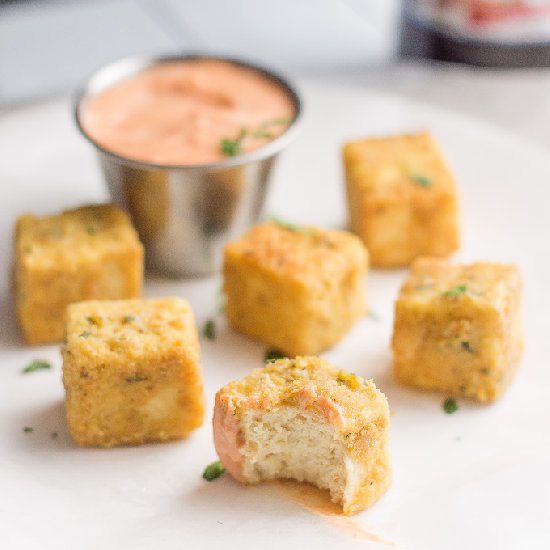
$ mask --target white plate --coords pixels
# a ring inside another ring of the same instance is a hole
[[[26,210],[39,213],[106,198],[92,152],[74,130],[66,100],[45,104],[5,116],[0,127],[1,318],[0,323],[0,548],[5,549],[77,549],[274,548],[382,547],[354,525],[400,548],[437,549],[550,548],[550,455],[549,342],[546,317],[549,310],[550,153],[482,124],[425,105],[345,85],[331,86],[321,81],[304,83],[308,114],[302,136],[281,162],[267,210],[293,220],[341,227],[345,221],[339,149],[343,139],[429,127],[435,132],[455,171],[462,191],[463,247],[458,257],[463,260],[492,259],[519,263],[525,277],[526,352],[516,380],[500,402],[485,407],[462,403],[456,415],[445,415],[441,408],[442,396],[417,392],[397,386],[392,378],[389,348],[393,300],[405,272],[374,272],[368,281],[372,307],[381,320],[363,319],[326,357],[337,365],[374,379],[388,397],[392,410],[392,452],[395,475],[391,489],[375,506],[340,525],[306,509],[274,487],[243,488],[227,476],[210,484],[200,479],[204,466],[214,459],[209,414],[204,426],[184,442],[112,450],[78,449],[70,440],[64,423],[60,357],[56,346],[32,348],[23,345],[14,326],[9,284],[11,230],[15,216]],[[218,315],[216,341],[202,343],[203,365],[209,408],[217,388],[261,365],[264,348],[231,331]],[[147,279],[146,295],[180,294],[190,299],[200,323],[216,313],[220,281],[215,278],[185,282]],[[22,376],[21,369],[30,359],[42,357],[52,360],[55,369]],[[33,426],[34,433],[23,433],[23,426]]]

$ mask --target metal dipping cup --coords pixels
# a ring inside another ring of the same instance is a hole
[[[151,58],[131,58],[120,60],[101,69],[93,75],[75,97],[74,114],[77,126],[84,137],[93,144],[97,152],[103,173],[113,201],[130,213],[146,251],[146,265],[152,271],[172,277],[207,275],[220,269],[225,243],[238,237],[260,218],[275,162],[279,154],[295,137],[302,114],[301,100],[295,90],[285,79],[261,67],[237,59],[199,55],[182,55]],[[154,65],[196,59],[216,59],[254,70],[279,84],[294,102],[295,116],[285,132],[259,149],[211,164],[193,165],[158,165],[126,158],[105,149],[91,138],[81,124],[80,114],[88,98],[100,93],[114,84]]]

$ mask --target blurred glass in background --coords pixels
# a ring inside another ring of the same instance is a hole
[[[402,10],[402,25],[400,51],[405,56],[426,57],[439,60],[452,61],[475,65],[497,67],[539,67],[550,66],[550,0],[404,0]]]

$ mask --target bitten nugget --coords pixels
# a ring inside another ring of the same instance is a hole
[[[16,225],[14,282],[16,309],[19,324],[26,341],[32,344],[48,343],[62,340],[64,331],[67,305],[86,299],[119,299],[140,297],[142,289],[143,269],[143,248],[127,215],[113,204],[82,207],[56,215],[41,217],[26,215],[19,218]]]
[[[292,360],[282,359],[254,371],[243,380],[230,383],[217,392],[213,421],[215,446],[221,461],[234,478],[242,482],[254,484],[264,480],[289,479],[308,482],[329,491],[331,499],[342,506],[344,514],[353,514],[373,504],[389,487],[391,480],[389,457],[389,412],[387,400],[372,382],[334,368],[325,361],[316,357],[298,357]]]
[[[439,149],[432,136],[427,131],[415,134],[382,138],[375,138],[347,143],[343,150],[346,180],[349,225],[352,231],[360,236],[368,248],[372,265],[380,267],[394,267],[408,265],[415,258],[422,255],[446,257],[459,247],[459,229],[457,207],[457,191],[453,177],[443,158]]]
[[[421,258],[412,263],[410,275],[403,285],[396,303],[393,339],[394,367],[398,381],[411,386],[439,391],[458,396],[467,396],[483,402],[495,400],[502,394],[514,376],[521,355],[523,344],[520,308],[522,289],[520,274],[516,266],[492,263],[477,263],[470,265],[453,265],[441,259]]]
[[[203,388],[199,362],[199,347],[193,313],[185,300],[177,298],[143,300],[91,301],[70,305],[68,311],[66,343],[63,348],[63,381],[66,392],[66,409],[69,431],[79,445],[107,447],[181,438],[202,424],[204,412]]]
[[[224,286],[227,299],[226,311],[229,322],[237,330],[270,345],[291,356],[318,353],[339,341],[366,311],[365,281],[369,256],[359,238],[349,233],[270,222],[255,226],[239,240],[225,247],[224,264]]]

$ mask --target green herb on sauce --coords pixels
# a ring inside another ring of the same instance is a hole
[[[128,324],[136,320],[136,317],[133,315],[125,315],[122,319],[122,324]]]
[[[90,332],[85,330],[86,331],[81,332],[78,336],[80,338],[87,338],[89,337],[91,333]]]
[[[443,403],[442,407],[445,413],[450,414],[451,414],[455,413],[458,409],[459,408],[457,403],[456,403],[455,399],[451,398],[447,398]]]
[[[251,137],[257,139],[271,139],[275,136],[269,129],[275,126],[287,125],[290,124],[291,120],[286,118],[280,118],[266,121],[256,128],[252,129],[243,126],[236,138],[231,138],[225,137],[220,140],[220,150],[225,156],[232,157],[241,154],[244,150],[243,145],[244,139]]]
[[[259,139],[270,139],[274,137],[272,133],[266,130],[259,129],[252,133],[252,137]]]
[[[91,226],[86,226],[86,232],[90,235],[95,235],[96,233],[97,232],[95,227]]]
[[[51,433],[50,436],[53,439],[57,439],[59,435],[58,432],[55,431]]]
[[[270,220],[281,228],[295,233],[304,234],[310,234],[311,230],[306,227],[301,225],[288,222],[276,216],[270,216]]]
[[[24,254],[30,254],[32,251],[32,247],[29,245],[25,245],[23,249]]]
[[[214,340],[216,336],[216,332],[215,323],[213,319],[209,319],[205,321],[202,331],[203,336],[208,339],[210,340]]]
[[[212,481],[222,476],[225,472],[225,468],[222,463],[218,460],[208,465],[205,469],[202,475],[203,479],[208,481]]]
[[[432,179],[424,175],[418,174],[409,174],[409,179],[418,185],[425,188],[428,188],[432,186]]]
[[[459,285],[448,290],[443,293],[444,296],[454,298],[458,297],[466,293],[468,289],[467,285],[462,284],[464,285]]]
[[[23,432],[26,433],[32,433],[34,430],[34,428],[27,426],[26,425],[23,429]]]
[[[26,367],[22,369],[22,373],[26,374],[34,372],[41,370],[47,370],[52,368],[50,362],[46,360],[39,359],[35,359],[29,363]]]
[[[220,142],[220,149],[223,154],[229,157],[238,156],[242,151],[242,146],[241,139],[237,138],[238,139],[222,138]]]
[[[93,316],[89,316],[85,318],[87,320],[89,324],[91,324],[95,326],[100,326],[101,322],[101,320],[99,317]]]
[[[270,363],[280,359],[284,359],[288,357],[283,353],[278,350],[271,348],[266,351],[264,356],[264,360],[266,363]]]

